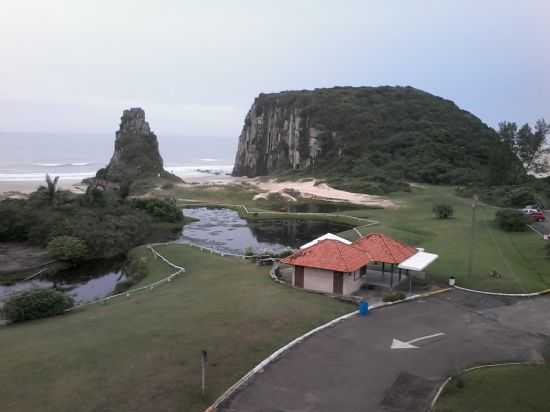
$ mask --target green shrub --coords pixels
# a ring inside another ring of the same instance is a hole
[[[453,209],[452,205],[449,204],[445,202],[442,202],[435,204],[432,209],[433,212],[435,216],[439,219],[447,219],[452,217],[454,213],[454,209]]]
[[[167,200],[150,198],[152,199],[132,199],[131,206],[144,211],[155,219],[160,221],[177,223],[183,221],[183,213],[174,200]]]
[[[522,211],[511,209],[502,209],[496,212],[495,219],[498,226],[505,231],[518,232],[527,230],[528,217],[521,212]]]
[[[4,306],[3,310],[5,318],[13,322],[20,322],[28,320],[37,319],[61,314],[66,310],[70,308],[74,305],[72,298],[60,292],[53,289],[33,289],[31,290],[22,292],[8,299]]]
[[[456,194],[461,197],[472,198],[474,194],[478,194],[482,201],[490,204],[508,208],[522,208],[529,204],[537,204],[536,191],[532,184],[527,184],[521,185],[509,185],[485,187],[474,187],[470,186],[460,187],[456,188]],[[544,191],[544,183],[539,182],[540,187],[538,191]]]
[[[406,294],[400,291],[390,291],[392,292],[388,292],[383,295],[383,301],[386,302],[393,302],[402,300],[406,298]]]
[[[47,246],[48,255],[52,258],[75,263],[84,259],[88,256],[88,248],[85,242],[78,238],[70,236],[59,236],[52,239]]]
[[[147,262],[147,258],[143,256],[134,257],[130,255],[127,263],[123,269],[127,279],[117,284],[113,293],[120,293],[129,289],[138,283],[146,277],[148,273]]]
[[[244,255],[247,256],[253,256],[255,253],[254,249],[250,246],[248,247],[244,250]]]

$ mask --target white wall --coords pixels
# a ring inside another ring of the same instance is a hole
[[[305,267],[304,270],[304,288],[319,291],[331,293],[333,292],[333,273],[334,272],[320,269],[309,268]]]
[[[308,289],[328,293],[333,293],[333,282],[334,276],[333,271],[318,269],[304,267],[304,289]],[[366,278],[359,278],[359,271],[355,272],[350,274],[344,272],[343,293],[345,295],[352,294],[358,290],[362,285]],[[295,266],[292,275],[292,285],[295,285]],[[358,280],[354,280],[354,274],[357,279]]]
[[[359,271],[349,273],[344,273],[344,277],[343,294],[346,295],[352,294],[357,291],[365,280],[365,277],[361,278],[359,276]],[[354,281],[354,275],[358,279]]]

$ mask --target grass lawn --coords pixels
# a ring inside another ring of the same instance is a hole
[[[355,307],[327,297],[306,293],[273,283],[267,276],[266,269],[240,260],[209,255],[182,245],[168,245],[158,249],[172,261],[187,268],[187,273],[169,284],[128,298],[124,297],[104,305],[94,305],[64,316],[0,328],[0,410],[21,412],[128,411],[200,411],[258,362],[276,349],[307,330],[345,313],[352,311]],[[142,248],[133,252],[134,258],[144,258],[150,272],[144,284],[159,279],[174,271],[159,260],[155,260],[149,250]],[[209,351],[208,389],[205,398],[200,393],[200,352],[203,348]]]
[[[468,259],[471,235],[471,200],[455,196],[453,187],[423,185],[415,188],[409,193],[396,193],[387,197],[400,205],[398,209],[373,209],[353,210],[340,213],[377,220],[381,224],[362,229],[363,233],[378,231],[440,255],[439,259],[429,268],[432,277],[445,283],[451,274],[455,276],[459,285],[483,290],[518,293],[537,291],[550,288],[550,265],[544,249],[544,243],[540,236],[529,230],[521,233],[513,233],[502,231],[492,223],[497,208],[484,205],[478,206],[473,249],[472,277],[468,277]],[[253,191],[247,188],[230,187],[212,188],[204,191],[199,188],[181,189],[180,197],[204,201],[246,204],[248,208],[269,209],[273,204],[252,201]],[[434,218],[431,211],[433,203],[438,200],[447,200],[454,206],[455,217],[446,221]],[[354,239],[358,236],[353,230],[343,234],[350,239]],[[497,279],[488,275],[494,269],[503,276]]]
[[[507,366],[475,370],[464,375],[464,387],[459,389],[453,381],[447,386],[436,405],[436,412],[545,412],[549,410],[550,400],[550,364],[540,366]]]
[[[424,247],[427,251],[437,253],[441,257],[428,269],[434,278],[444,281],[452,274],[457,278],[457,283],[462,286],[494,291],[522,293],[550,288],[550,268],[549,261],[545,254],[544,243],[540,236],[530,230],[519,233],[504,232],[493,224],[496,208],[484,205],[478,207],[473,246],[473,255],[472,276],[468,278],[468,259],[471,234],[471,201],[455,196],[452,188],[446,187],[425,186],[421,188],[415,188],[412,193],[400,193],[390,197],[402,207],[397,209],[352,211],[347,213],[358,216],[366,216],[378,220],[381,224],[365,229],[363,233],[379,231],[419,247]],[[431,211],[434,200],[446,199],[454,207],[455,215],[453,219],[443,220],[434,218]],[[491,270],[496,270],[503,276],[499,279],[488,276]],[[352,230],[345,234],[352,239],[358,236]]]

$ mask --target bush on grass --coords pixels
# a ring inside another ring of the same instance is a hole
[[[132,207],[142,210],[155,219],[166,222],[178,223],[183,221],[183,213],[174,200],[167,200],[150,198],[152,199],[132,199],[131,204]]]
[[[447,219],[452,217],[454,213],[454,211],[453,206],[448,203],[444,202],[440,202],[440,203],[435,204],[432,209],[433,212],[435,216],[439,219]]]
[[[5,318],[12,322],[19,322],[53,316],[61,314],[66,310],[74,306],[72,298],[59,291],[52,289],[33,289],[31,290],[22,292],[8,299],[4,306],[3,310]]]
[[[383,301],[386,302],[392,302],[399,301],[405,299],[406,296],[404,292],[398,291],[390,291],[392,292],[388,292],[383,295]]]
[[[528,217],[521,212],[522,211],[511,209],[503,209],[496,212],[495,219],[498,226],[502,229],[506,231],[515,232],[519,232],[527,230]]]
[[[70,236],[59,236],[54,238],[48,243],[47,248],[48,254],[51,258],[74,263],[84,260],[88,255],[88,248],[85,242],[78,238]]]

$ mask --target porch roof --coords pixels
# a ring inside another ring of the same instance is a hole
[[[418,271],[422,271],[439,257],[437,254],[429,253],[423,251],[419,251],[419,252],[405,260],[397,266],[400,269]]]

